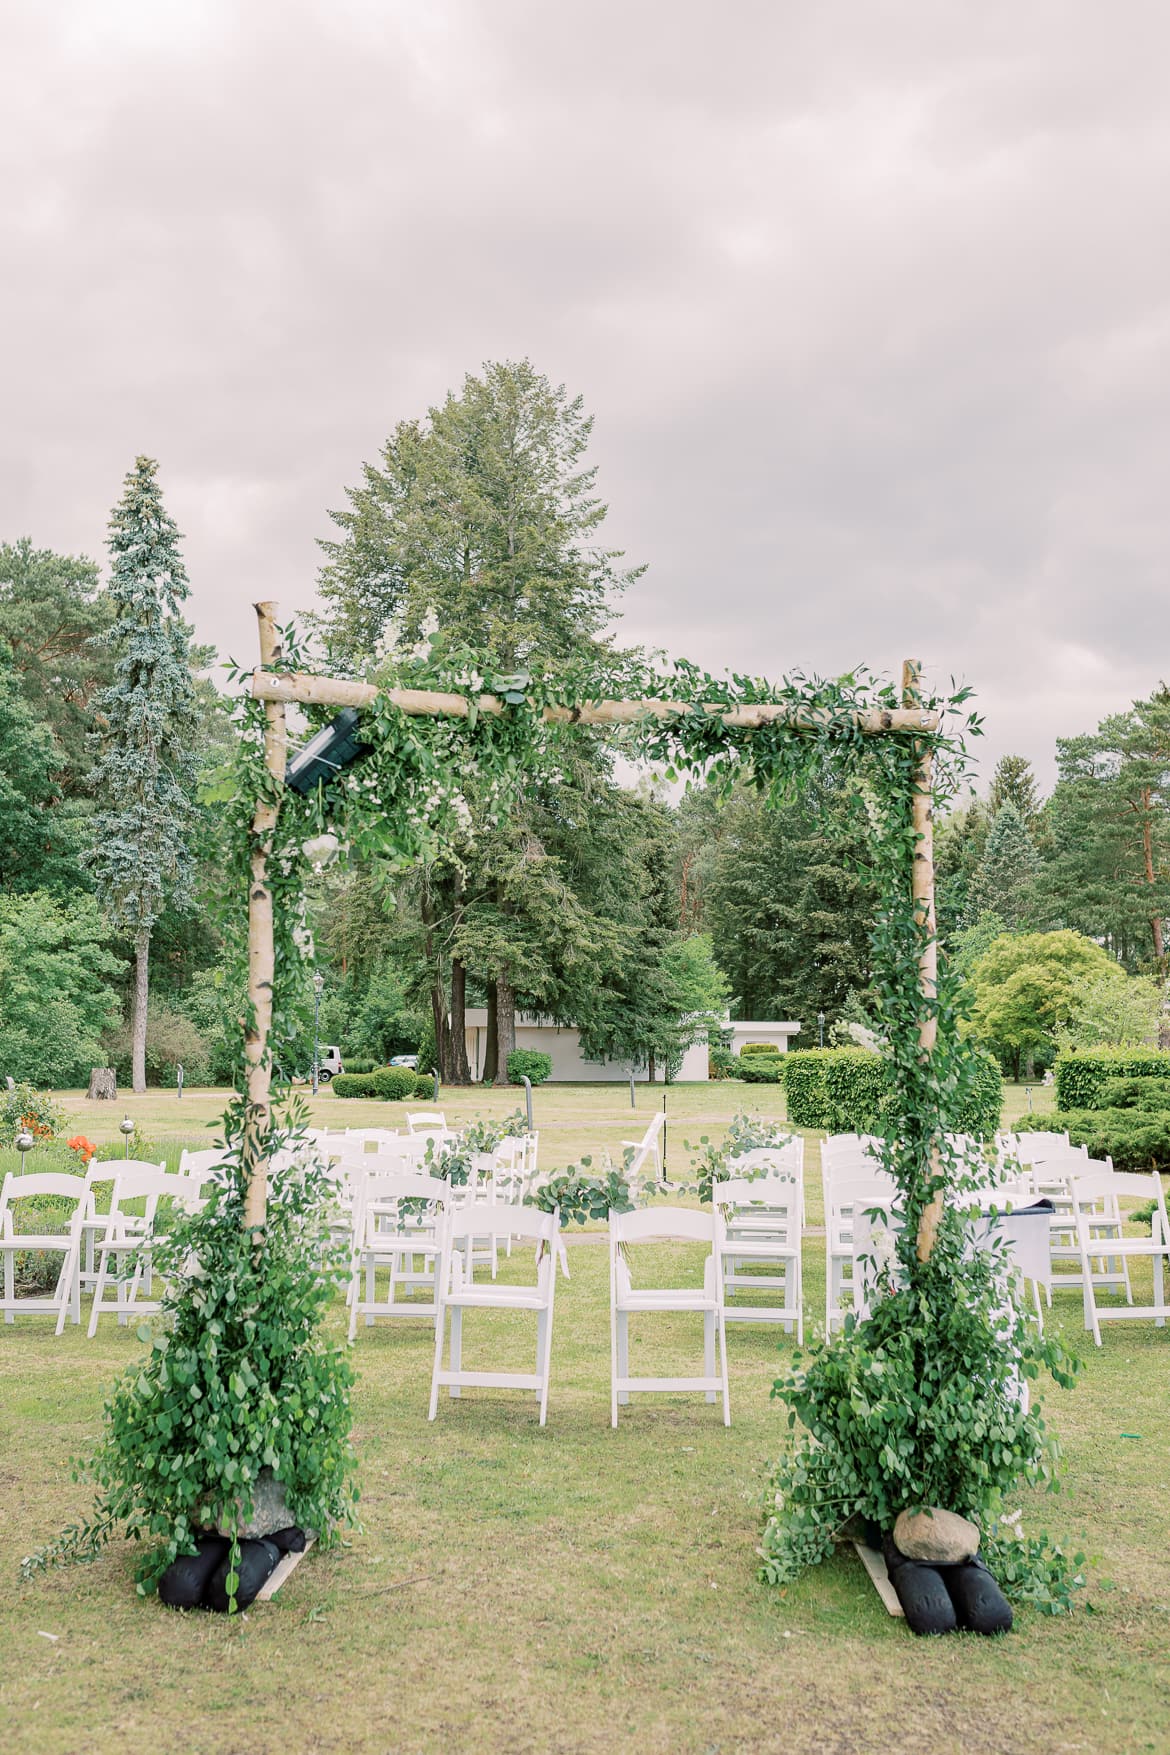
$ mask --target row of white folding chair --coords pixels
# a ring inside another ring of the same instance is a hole
[[[1063,1147],[1021,1170],[1035,1200],[1048,1199],[1055,1209],[1050,1225],[1050,1257],[1053,1270],[1046,1290],[1049,1307],[1053,1290],[1084,1290],[1084,1275],[1087,1270],[1096,1291],[1123,1291],[1129,1304],[1133,1301],[1126,1253],[1098,1248],[1086,1263],[1081,1250],[1072,1190],[1073,1183],[1088,1176],[1095,1178],[1096,1189],[1093,1234],[1098,1245],[1122,1237],[1123,1220],[1116,1192],[1107,1179],[1114,1174],[1111,1160],[1091,1160],[1085,1148]]]
[[[130,1315],[155,1311],[159,1305],[150,1299],[152,1268],[149,1245],[160,1199],[167,1198],[188,1209],[198,1205],[205,1177],[168,1175],[164,1163],[152,1164],[126,1159],[91,1163],[85,1176],[52,1173],[21,1176],[9,1173],[0,1192],[0,1243],[5,1265],[4,1293],[0,1306],[10,1324],[17,1314],[56,1314],[58,1335],[68,1318],[79,1324],[83,1281],[93,1286],[94,1297],[88,1333],[93,1337],[100,1314],[114,1312],[124,1324]],[[61,1254],[62,1260],[54,1292],[49,1298],[15,1297],[15,1254],[29,1249]],[[15,1202],[49,1196],[72,1202],[65,1229],[59,1232],[26,1232],[17,1229]],[[94,1186],[109,1181],[112,1186],[108,1212],[97,1213]],[[104,1300],[113,1260],[117,1262],[115,1302],[111,1305]],[[143,1203],[142,1213],[128,1212],[128,1203]]]

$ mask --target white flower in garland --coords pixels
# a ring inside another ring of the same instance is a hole
[[[317,873],[333,862],[339,853],[340,845],[338,837],[327,831],[303,841],[301,850],[305,858]]]

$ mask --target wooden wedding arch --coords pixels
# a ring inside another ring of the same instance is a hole
[[[242,1159],[246,1179],[245,1228],[260,1231],[265,1223],[269,1171],[265,1145],[271,1121],[271,1035],[275,962],[274,908],[267,875],[288,758],[287,704],[361,708],[382,698],[407,715],[441,718],[495,717],[509,710],[499,697],[483,693],[473,701],[461,694],[407,689],[379,690],[375,685],[282,669],[283,650],[274,601],[257,602],[260,661],[252,676],[252,696],[265,705],[264,761],[272,786],[254,808],[248,915],[248,1022],[246,1040],[246,1115]],[[924,740],[913,769],[911,803],[914,849],[910,880],[916,919],[921,928],[918,973],[920,1054],[928,1060],[936,1045],[937,946],[932,829],[933,748]],[[614,727],[652,720],[667,721],[703,710],[729,728],[746,729],[782,722],[796,729],[825,729],[829,716],[783,704],[755,703],[732,707],[657,699],[585,701],[576,706],[547,706],[541,715],[546,722]],[[866,736],[916,737],[938,732],[940,715],[922,704],[920,662],[909,658],[902,666],[902,708],[860,709],[849,716],[850,729]],[[922,1210],[917,1239],[918,1261],[929,1260],[943,1209],[943,1191],[939,1186]],[[931,1162],[932,1180],[938,1181],[938,1148]]]

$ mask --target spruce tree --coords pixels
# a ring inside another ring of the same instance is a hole
[[[1005,803],[1011,803],[1026,827],[1031,831],[1039,809],[1039,797],[1036,781],[1029,761],[1023,757],[1005,754],[998,762],[992,780],[989,798],[989,810],[993,819]]]
[[[150,944],[155,922],[167,900],[181,906],[189,900],[192,866],[190,839],[195,811],[195,754],[198,719],[190,653],[190,630],[178,612],[190,589],[179,547],[180,534],[164,507],[153,460],[139,456],[110,519],[108,546],[112,564],[108,593],[114,620],[104,639],[114,653],[114,680],[94,702],[99,753],[91,781],[100,804],[93,818],[93,846],[89,859],[98,893],[110,917],[132,939],[134,954],[132,1081],[135,1092],[144,1091]]]
[[[1033,841],[1016,807],[1006,799],[992,820],[983,858],[971,887],[971,910],[974,920],[986,913],[996,914],[1010,930],[1019,931],[1031,924],[1032,913],[1036,905],[1034,889],[1040,863]]]

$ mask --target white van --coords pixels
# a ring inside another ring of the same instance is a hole
[[[329,1083],[334,1076],[344,1071],[340,1048],[335,1045],[324,1045],[319,1048],[318,1059],[318,1083]]]

